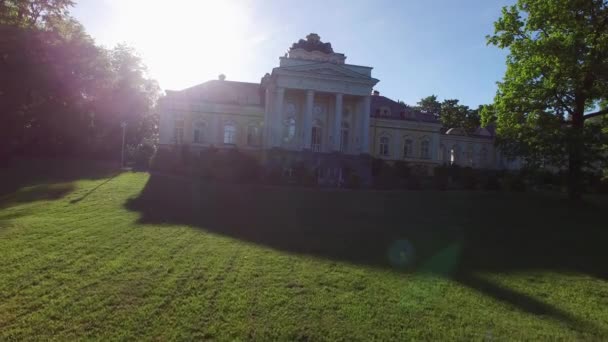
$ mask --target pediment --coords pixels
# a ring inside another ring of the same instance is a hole
[[[308,64],[296,66],[284,67],[279,68],[279,70],[284,71],[290,71],[294,72],[311,74],[332,76],[337,77],[345,77],[366,80],[372,79],[365,75],[358,73],[336,64],[330,63],[314,63],[312,64]]]

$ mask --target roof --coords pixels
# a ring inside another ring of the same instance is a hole
[[[197,98],[207,102],[227,104],[241,104],[259,105],[262,103],[261,98],[261,87],[260,83],[241,82],[222,80],[212,80],[178,91],[167,91],[168,95],[179,97],[183,96],[187,98]]]
[[[486,127],[477,127],[474,132],[468,133],[464,128],[458,127],[451,128],[444,132],[442,129],[442,134],[456,136],[463,136],[477,138],[481,138],[492,139],[494,136],[494,126],[488,126]]]
[[[370,109],[371,117],[383,118],[395,120],[402,120],[423,122],[432,123],[440,123],[432,114],[423,113],[408,106],[381,95],[373,95],[371,98],[371,107]]]

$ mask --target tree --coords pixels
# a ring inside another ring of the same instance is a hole
[[[488,37],[488,43],[511,51],[506,60],[507,68],[503,81],[499,82],[492,110],[485,110],[483,122],[496,122],[499,141],[507,152],[524,156],[529,161],[534,161],[542,154],[558,166],[563,165],[569,170],[569,197],[574,200],[581,197],[583,168],[592,166],[600,157],[597,146],[603,139],[593,125],[584,125],[587,119],[608,113],[608,109],[598,109],[600,102],[605,101],[608,93],[608,5],[602,0],[519,0],[515,5],[502,8],[502,15],[495,23],[495,33]]]
[[[472,110],[467,106],[459,104],[459,100],[455,99],[446,99],[441,104],[441,109],[439,119],[445,128],[463,128],[468,133],[473,133],[480,124],[478,110]]]
[[[430,114],[435,116],[435,118],[439,118],[441,110],[441,103],[437,99],[437,95],[431,95],[421,99],[417,104],[417,109],[421,112],[426,114]]]
[[[145,66],[134,50],[124,45],[120,45],[111,50],[96,46],[92,38],[87,35],[82,25],[69,16],[68,9],[74,2],[65,0],[0,0],[0,113],[0,158],[19,153],[54,155],[82,155],[106,158],[117,157],[121,141],[121,122],[127,121],[129,125],[127,139],[128,144],[136,146],[145,141],[153,141],[157,130],[157,117],[153,110],[160,91],[156,82],[148,77]]]
[[[0,24],[10,25],[24,27],[44,27],[47,23],[65,19],[68,15],[68,10],[76,3],[72,0],[0,0]]]

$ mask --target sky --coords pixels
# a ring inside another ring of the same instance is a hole
[[[312,32],[319,34],[323,42],[330,42],[335,52],[345,53],[347,63],[373,67],[372,76],[380,80],[375,88],[383,95],[413,105],[423,97],[434,94],[441,99],[455,98],[472,107],[491,102],[496,92],[496,83],[504,76],[506,51],[486,44],[486,35],[493,33],[493,22],[500,16],[501,7],[512,4],[515,0],[387,0],[377,1],[345,0],[173,0],[79,0],[72,12],[98,44],[111,48],[119,43],[127,43],[136,49],[148,67],[150,75],[158,81],[162,89],[180,90],[216,78],[223,73],[229,81],[259,82],[262,76],[276,66],[292,44]]]

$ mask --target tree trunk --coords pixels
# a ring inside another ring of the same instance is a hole
[[[568,172],[569,170],[568,185],[568,192],[570,200],[580,200],[582,195],[582,177],[583,155],[584,144],[583,143],[584,113],[584,105],[585,101],[577,99],[575,111],[572,116],[572,122],[570,138]]]

